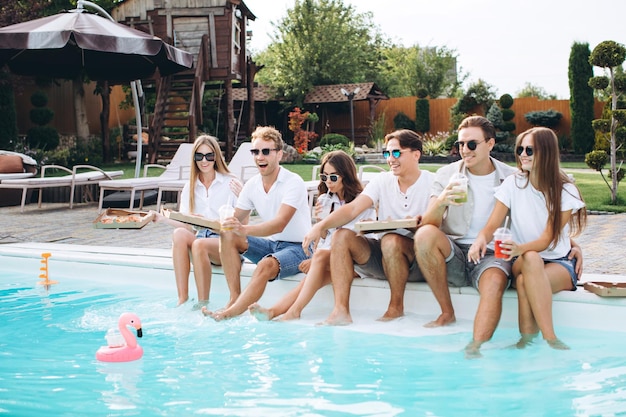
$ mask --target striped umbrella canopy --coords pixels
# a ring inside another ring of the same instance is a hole
[[[81,8],[71,11],[0,28],[0,68],[6,64],[13,73],[21,75],[71,79],[84,73],[92,80],[104,80],[116,82],[123,82],[151,77],[157,69],[162,77],[193,67],[193,55],[172,46],[157,37],[88,12]]]

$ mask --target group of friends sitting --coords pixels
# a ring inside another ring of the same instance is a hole
[[[503,293],[512,286],[518,291],[520,348],[531,342],[540,332],[549,345],[560,350],[569,348],[555,334],[552,316],[552,294],[564,290],[574,291],[582,270],[582,251],[572,238],[585,227],[586,212],[581,194],[570,178],[561,170],[557,135],[550,129],[538,127],[522,132],[516,139],[516,168],[490,157],[496,138],[494,125],[482,116],[469,116],[460,123],[456,145],[462,159],[439,168],[435,174],[419,168],[423,142],[417,133],[405,129],[386,134],[384,155],[390,171],[376,175],[364,187],[358,179],[354,159],[342,151],[329,152],[321,159],[319,194],[330,196],[330,215],[318,202],[313,213],[316,222],[312,224],[306,186],[301,177],[280,166],[284,144],[280,133],[272,127],[259,127],[253,132],[251,152],[259,173],[243,185],[227,169],[216,138],[204,134],[195,140],[190,180],[181,194],[180,211],[213,219],[220,218],[219,208],[232,203],[235,214],[222,219],[219,233],[208,229],[196,229],[156,214],[155,221],[167,221],[176,227],[173,233],[173,261],[179,305],[188,301],[191,261],[199,298],[194,307],[217,321],[235,317],[247,311],[260,319],[297,320],[320,287],[332,284],[335,305],[324,323],[330,325],[349,325],[352,321],[349,305],[351,282],[357,277],[371,277],[389,281],[390,295],[389,306],[379,320],[388,321],[404,316],[404,293],[407,282],[427,282],[442,312],[425,327],[447,326],[456,320],[449,287],[474,286],[481,295],[474,321],[473,338],[464,350],[468,356],[479,356],[481,344],[491,339],[501,317]],[[257,304],[269,282],[302,272],[307,275],[275,305],[266,308]],[[208,309],[212,265],[221,265],[231,295],[226,305],[217,311]],[[402,219],[415,218],[417,227],[365,234],[354,231],[355,222],[368,219]],[[248,285],[242,290],[240,280],[243,257],[256,265]],[[493,235],[506,222],[513,236],[499,243],[497,258],[494,252]],[[249,222],[253,210],[259,221]]]

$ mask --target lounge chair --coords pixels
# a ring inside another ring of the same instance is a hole
[[[143,209],[144,195],[145,191],[159,189],[159,184],[167,181],[180,180],[184,181],[189,179],[190,166],[192,155],[193,143],[182,143],[179,147],[171,161],[167,166],[156,164],[148,164],[144,166],[144,177],[115,180],[99,181],[100,193],[98,211],[102,210],[106,190],[107,191],[130,191],[129,210],[134,209],[135,194],[140,191],[139,205],[139,209]],[[164,169],[163,173],[159,176],[151,177],[147,176],[148,170],[155,167]]]
[[[76,165],[71,170],[66,167],[58,165],[44,165],[41,169],[41,175],[38,177],[15,179],[3,179],[0,183],[0,189],[22,189],[21,206],[21,212],[24,212],[24,208],[26,201],[27,191],[30,189],[39,189],[38,206],[40,209],[42,201],[42,188],[70,187],[70,199],[69,208],[73,208],[75,191],[77,186],[97,184],[99,180],[108,179],[112,179],[123,175],[123,171],[105,171],[92,165]],[[67,171],[68,175],[59,176],[53,177],[45,175],[53,170]],[[88,170],[84,172],[77,172],[80,170]]]
[[[244,183],[258,172],[257,168],[250,152],[251,146],[251,142],[245,142],[240,144],[240,146],[228,165],[229,170],[240,179],[241,182]],[[188,175],[186,179],[162,181],[158,183],[157,210],[160,210],[163,192],[177,192],[177,210],[180,203],[180,197],[183,188],[189,179]]]

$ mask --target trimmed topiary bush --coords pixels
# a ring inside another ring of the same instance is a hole
[[[404,129],[415,130],[415,122],[408,117],[405,113],[401,112],[399,112],[394,118],[393,120],[395,129]]]

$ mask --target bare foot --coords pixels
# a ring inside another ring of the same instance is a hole
[[[284,321],[299,320],[300,318],[300,313],[298,313],[287,311],[286,313],[281,316],[278,320],[280,321]]]
[[[348,325],[353,323],[351,316],[348,312],[344,313],[338,313],[333,311],[329,317],[324,321],[317,325],[339,326],[343,326]]]
[[[440,327],[448,325],[456,322],[456,319],[453,313],[452,314],[448,313],[443,313],[434,321],[432,321],[424,325],[424,327],[429,328]]]
[[[534,339],[538,334],[522,334],[519,340],[514,346],[515,348],[519,349],[523,349],[532,344]]]
[[[559,339],[557,338],[553,340],[546,340],[550,347],[554,349],[561,350],[570,350],[569,346],[564,343]]]
[[[274,316],[273,315],[270,309],[266,309],[262,307],[257,303],[254,303],[248,307],[248,310],[252,316],[254,316],[257,320],[262,321],[267,321],[272,320]]]
[[[178,307],[184,304],[188,301],[189,301],[189,298],[188,297],[184,299],[178,299],[177,307]]]
[[[192,311],[200,310],[202,308],[208,306],[209,301],[207,300],[202,300],[200,301],[199,301],[192,306]]]
[[[391,321],[404,316],[404,314],[402,310],[395,309],[391,308],[387,308],[389,309],[384,313],[384,315],[377,319],[377,321],[386,322]]]
[[[482,357],[480,350],[482,343],[477,341],[473,340],[465,347],[465,358],[468,359],[477,359]]]

